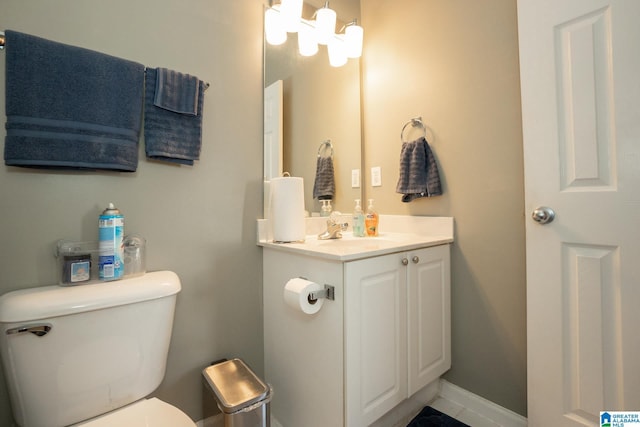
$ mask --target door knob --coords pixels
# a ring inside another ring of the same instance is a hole
[[[417,256],[413,256],[412,261],[417,264],[419,261],[419,257]]]
[[[551,208],[542,206],[537,208],[533,211],[532,216],[533,220],[541,224],[547,224],[553,221],[555,217],[555,212]]]

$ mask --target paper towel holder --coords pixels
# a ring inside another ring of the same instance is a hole
[[[308,301],[313,304],[319,299],[323,299],[322,298],[330,300],[335,300],[335,287],[330,285],[325,284],[324,289],[310,292],[308,296]]]

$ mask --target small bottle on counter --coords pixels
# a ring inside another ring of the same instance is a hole
[[[328,217],[331,215],[332,211],[331,200],[321,200],[322,205],[320,215],[323,217]]]
[[[379,218],[378,214],[375,210],[373,204],[374,199],[369,199],[369,204],[367,208],[366,216],[365,221],[366,232],[368,236],[378,236],[378,228]]]
[[[365,229],[365,216],[362,208],[360,204],[360,199],[355,199],[356,204],[354,209],[353,218],[353,235],[357,237],[362,237],[366,236]]]

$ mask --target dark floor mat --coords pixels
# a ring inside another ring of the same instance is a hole
[[[471,427],[431,407],[425,406],[421,411],[406,427]]]

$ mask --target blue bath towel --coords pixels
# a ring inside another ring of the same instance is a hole
[[[434,156],[425,138],[422,137],[417,140],[403,143],[400,158],[400,169],[399,178],[395,192],[403,194],[402,199],[403,202],[409,202],[417,198],[438,196],[442,194],[441,182],[438,167]]]
[[[205,83],[198,79],[198,98],[197,115],[182,114],[159,107],[154,104],[156,88],[157,69],[147,68],[146,73],[145,94],[144,131],[145,149],[147,157],[153,159],[188,165],[193,165],[195,160],[199,159],[201,147],[202,119]]]
[[[333,160],[331,156],[317,156],[317,164],[313,190],[313,198],[320,200],[333,200],[335,193],[335,184]]]
[[[7,117],[4,159],[9,166],[136,171],[138,158],[138,143],[141,124],[144,72],[144,65],[85,49],[59,43],[14,31],[6,30],[6,111]]]

